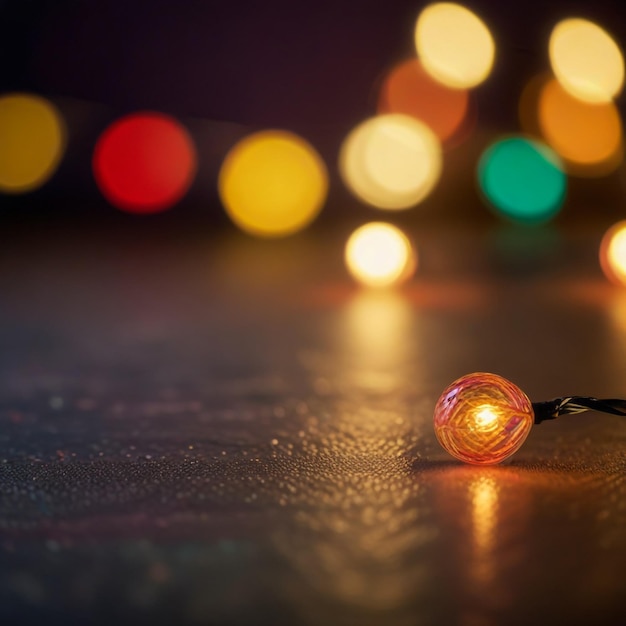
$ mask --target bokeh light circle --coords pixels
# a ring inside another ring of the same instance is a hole
[[[559,22],[552,31],[549,42],[549,54],[551,66],[555,75],[564,88],[574,96],[587,102],[606,102],[614,98],[622,89],[624,78],[624,61],[622,53],[614,39],[600,26],[586,19],[569,18]]]
[[[64,122],[56,107],[45,98],[25,93],[12,93],[0,97],[0,191],[13,194],[25,193],[36,189],[45,183],[55,172],[62,158],[66,143],[66,131]]]
[[[174,118],[158,112],[139,112],[120,118],[107,127],[98,139],[94,152],[92,165],[96,181],[105,198],[117,208],[132,213],[155,213],[168,209],[182,199],[187,192],[196,173],[197,159],[194,144],[186,129]]]
[[[548,144],[571,166],[567,168],[574,173],[593,175],[605,174],[615,169],[621,160],[623,152],[623,137],[621,116],[614,102],[598,103],[590,103],[579,100],[566,91],[557,80],[551,79],[543,87],[539,96],[538,109],[539,125],[543,136]]]
[[[372,287],[388,287],[402,283],[413,275],[417,262],[417,258],[415,250],[409,239],[403,234],[401,230],[387,223],[381,222],[371,222],[355,230],[348,239],[345,250],[345,262],[350,273],[359,283]]]
[[[219,172],[218,187],[222,202],[229,216],[236,225],[250,234],[268,237],[286,236],[304,228],[315,219],[325,202],[328,190],[328,177],[325,164],[313,147],[301,137],[286,131],[268,130],[249,135],[236,144],[227,155]]]
[[[626,219],[616,223],[607,230],[601,242],[599,256],[602,269],[606,277],[615,284],[626,286]]]
[[[491,373],[479,372],[463,376],[452,383],[443,391],[436,404],[434,412],[434,428],[436,436],[443,448],[456,458],[465,462],[478,465],[489,465],[499,463],[516,452],[525,441],[531,430],[534,423],[534,412],[530,400],[520,388],[502,377]]]
[[[424,69],[419,59],[414,58],[395,65],[385,78],[381,88],[378,103],[378,112],[382,114],[387,113],[400,113],[412,116],[424,122],[432,129],[442,142],[446,142],[455,136],[462,128],[468,117],[470,98],[469,92],[464,89],[452,89],[433,79]]]
[[[469,88],[477,86],[487,78],[493,66],[495,55],[495,44],[489,29],[479,17],[464,6],[454,3],[443,2],[429,5],[419,14],[415,29],[415,43],[418,54],[427,72],[436,80],[451,88]]]
[[[539,222],[546,221],[555,215],[560,209],[564,200],[567,186],[565,175],[559,158],[550,148],[537,141],[522,137],[509,137],[496,142],[483,153],[478,166],[478,177],[480,186],[485,196],[500,213],[516,221],[529,222]]]
[[[339,157],[340,173],[347,187],[360,199],[378,208],[392,210],[409,208],[424,199],[432,190],[440,177],[442,166],[442,150],[438,138],[426,124],[407,115],[399,114],[387,114],[371,118],[362,123],[351,132],[343,143]]]

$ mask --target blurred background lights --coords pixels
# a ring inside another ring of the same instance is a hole
[[[583,175],[599,175],[608,173],[617,167],[622,157],[622,125],[618,109],[613,102],[599,103],[589,103],[576,99],[554,79],[550,79],[543,87],[539,96],[538,109],[539,124],[543,136],[547,142],[569,165],[568,170]]]
[[[495,44],[490,31],[478,16],[460,4],[443,2],[429,5],[422,11],[418,17],[415,29],[415,43],[418,54],[427,72],[438,81],[451,88],[469,88],[477,86],[487,78],[493,66],[495,54]]]
[[[32,191],[44,184],[56,170],[65,150],[65,124],[55,106],[44,98],[28,94],[14,93],[0,97],[0,191],[7,193],[16,194]]]
[[[122,210],[133,213],[153,213],[166,210],[183,198],[192,182],[196,171],[196,152],[190,136],[180,123],[165,114],[154,112],[142,112],[128,115],[115,121],[102,133],[96,145],[93,157],[93,170],[96,181],[102,193],[112,205]]]
[[[621,90],[624,78],[624,61],[622,53],[615,41],[603,28],[588,20],[576,18],[569,18],[558,23],[551,33],[549,43],[549,57],[554,74],[565,89],[579,99],[590,102],[606,102],[614,98]]]
[[[431,129],[422,122],[404,114],[387,114],[371,118],[362,123],[351,132],[343,143],[340,155],[340,172],[348,188],[360,199],[376,207],[384,209],[404,209],[416,205],[429,194],[440,177],[442,165],[441,143]]]
[[[419,119],[427,124],[443,142],[450,140],[463,126],[468,117],[469,101],[469,91],[462,89],[451,89],[432,78],[424,69],[420,60],[413,58],[405,61],[395,66],[386,77],[381,89],[378,104],[378,113],[402,113]]]
[[[415,270],[417,262],[415,250],[407,237],[397,228],[389,224],[381,222],[371,222],[355,230],[349,238],[345,250],[345,262],[352,276],[360,283],[372,287],[387,287],[399,284],[411,277]]]
[[[557,155],[549,148],[539,142],[521,137],[510,137],[497,142],[487,149],[480,159],[478,170],[479,184],[484,194],[496,209],[509,218],[524,222],[539,222],[548,220],[558,212],[562,205],[566,190],[566,178]]]
[[[325,202],[328,190],[328,177],[325,164],[312,146],[297,135],[284,131],[269,130],[256,133],[245,138],[233,147],[222,164],[218,184],[221,200],[232,221],[243,230],[254,235],[272,237],[292,234],[306,227],[318,214]]]
[[[603,238],[600,247],[600,263],[606,277],[612,282],[619,285],[626,285],[626,221],[620,221],[608,229]]]

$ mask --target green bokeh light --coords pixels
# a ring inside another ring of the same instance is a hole
[[[541,222],[549,220],[560,210],[565,197],[567,182],[559,157],[549,148],[539,142],[521,137],[511,137],[496,142],[484,152],[480,160],[478,171],[479,184],[483,192],[492,205],[501,213],[514,220],[528,222]]]

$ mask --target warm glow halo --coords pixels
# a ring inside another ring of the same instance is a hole
[[[343,142],[339,159],[340,173],[347,187],[360,199],[378,208],[394,210],[410,208],[424,199],[431,191],[440,177],[442,165],[442,154],[440,141],[426,124],[405,114],[386,114],[370,118],[356,127]]]
[[[495,57],[495,43],[489,30],[482,20],[474,13],[458,3],[441,2],[426,6],[419,15],[415,27],[415,44],[418,55],[428,73],[434,78],[446,86],[454,88],[473,88],[486,80],[492,69]]]
[[[600,248],[600,262],[603,270],[608,279],[617,284],[622,285],[626,285],[626,219],[618,222],[608,229],[602,240]]]
[[[384,222],[372,222],[362,226],[353,232],[349,238],[345,250],[345,261],[349,271],[356,280],[365,285],[375,287],[386,287],[399,284],[410,277],[415,270],[416,262],[416,256],[413,246],[407,237],[396,227]]]
[[[588,102],[607,102],[616,97],[622,89],[624,78],[624,60],[622,52],[616,42],[603,28],[591,21],[580,18],[569,18],[559,22],[552,31],[549,42],[549,54],[551,66],[556,77],[564,88],[575,97]]]

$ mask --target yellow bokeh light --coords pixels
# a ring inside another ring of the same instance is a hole
[[[483,82],[489,75],[493,66],[495,55],[495,44],[489,29],[477,15],[460,4],[443,2],[429,5],[422,11],[418,17],[415,29],[415,43],[418,54],[427,72],[434,78],[448,87],[457,88],[472,88]]]
[[[414,273],[416,266],[416,253],[408,238],[397,228],[389,224],[381,222],[371,222],[355,230],[348,240],[345,250],[345,261],[349,271],[358,282],[371,287],[387,287],[399,284],[407,279]]]
[[[602,269],[609,280],[615,284],[626,285],[626,221],[620,221],[612,226],[605,234],[602,240],[600,248],[600,261]]]
[[[246,232],[254,235],[272,237],[289,235],[304,228],[317,216],[325,201],[328,189],[328,177],[326,168],[321,158],[311,145],[296,135],[285,131],[268,130],[256,133],[245,138],[233,147],[224,160],[219,174],[218,187],[222,203],[233,222]]]
[[[15,93],[0,97],[0,191],[17,194],[31,191],[43,185],[54,173],[63,155],[65,144],[65,126],[60,114],[52,103],[41,97],[28,94]]]
[[[606,102],[612,100],[621,90],[624,79],[624,60],[621,50],[613,39],[603,28],[588,20],[577,18],[569,18],[558,23],[552,31],[549,42],[549,55],[553,72],[563,87],[575,97],[588,102]]]
[[[440,177],[442,165],[441,143],[430,128],[418,120],[403,114],[387,114],[368,119],[353,130],[343,143],[340,155],[340,173],[348,188],[360,199],[378,208],[395,210],[408,208],[418,203],[428,195]]]

